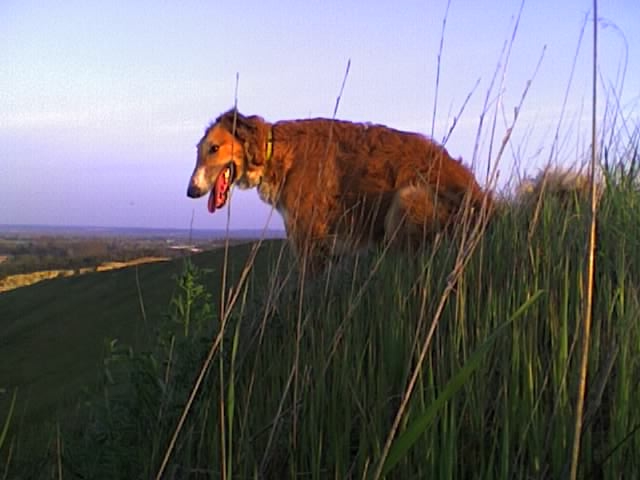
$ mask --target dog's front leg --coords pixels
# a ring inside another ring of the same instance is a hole
[[[322,273],[326,268],[330,260],[330,250],[321,236],[313,234],[309,232],[292,231],[288,228],[288,235],[290,243],[300,271],[306,278],[312,278]]]
[[[309,238],[298,238],[291,239],[293,250],[301,273],[307,277],[312,278],[323,272],[327,265],[329,259],[328,252],[325,252],[320,242],[315,242]]]

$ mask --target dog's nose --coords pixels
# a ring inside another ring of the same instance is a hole
[[[193,184],[190,184],[187,190],[187,196],[191,198],[197,198],[203,195],[203,193],[198,187]]]

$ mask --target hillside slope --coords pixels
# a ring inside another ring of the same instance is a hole
[[[142,265],[123,269],[50,280],[0,294],[0,388],[9,393],[18,387],[18,403],[20,415],[26,412],[27,424],[51,418],[62,404],[71,406],[76,403],[83,388],[92,386],[98,378],[103,358],[105,339],[117,338],[120,342],[144,348],[146,341],[153,338],[155,325],[166,315],[176,284],[176,276],[182,271],[183,259]],[[210,269],[205,278],[218,309],[219,287],[224,259],[224,248],[192,256],[192,260],[197,266]],[[233,285],[250,255],[252,244],[233,246],[229,250],[229,286]],[[282,241],[268,241],[263,244],[255,263],[254,274],[259,276],[265,273],[273,255],[280,252]],[[0,395],[0,412],[5,411],[9,395]]]

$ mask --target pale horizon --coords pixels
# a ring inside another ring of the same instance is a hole
[[[238,107],[242,113],[260,115],[269,121],[320,116],[331,117],[349,59],[351,66],[336,118],[381,124],[431,135],[437,63],[446,0],[430,8],[424,2],[326,2],[312,5],[292,0],[220,4],[193,1],[164,5],[148,2],[109,4],[98,2],[4,2],[0,8],[0,62],[4,67],[0,85],[0,224],[190,229],[213,230],[265,229],[283,230],[281,217],[260,201],[256,192],[234,190],[229,206],[212,215],[207,212],[205,199],[193,200],[186,197],[187,184],[195,162],[195,146],[207,124],[233,105],[238,74]],[[500,70],[496,82],[504,87],[489,100],[500,107],[493,145],[488,141],[494,109],[488,111],[475,173],[484,185],[487,156],[496,152],[527,84],[532,80],[510,143],[500,165],[500,183],[507,181],[517,160],[520,169],[534,174],[549,159],[575,57],[575,70],[564,110],[557,158],[565,164],[583,161],[590,143],[592,25],[589,20],[576,58],[581,30],[593,4],[589,1],[543,2],[525,2],[504,77]],[[520,2],[452,0],[444,34],[434,138],[443,139],[470,92],[471,98],[446,145],[451,154],[471,164],[482,107],[503,50],[512,34]],[[640,73],[640,8],[635,0],[599,4],[599,121],[613,104],[620,109],[631,130],[638,127]]]

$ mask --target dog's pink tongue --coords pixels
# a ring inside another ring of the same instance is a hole
[[[209,196],[208,198],[208,202],[207,206],[210,213],[214,213],[214,212],[216,208],[216,199],[215,201],[216,195],[216,187],[214,187],[211,191]]]
[[[226,173],[227,167],[220,172],[217,178],[208,200],[208,209],[210,213],[214,213],[217,208],[220,208],[225,205],[227,199],[229,184]]]

